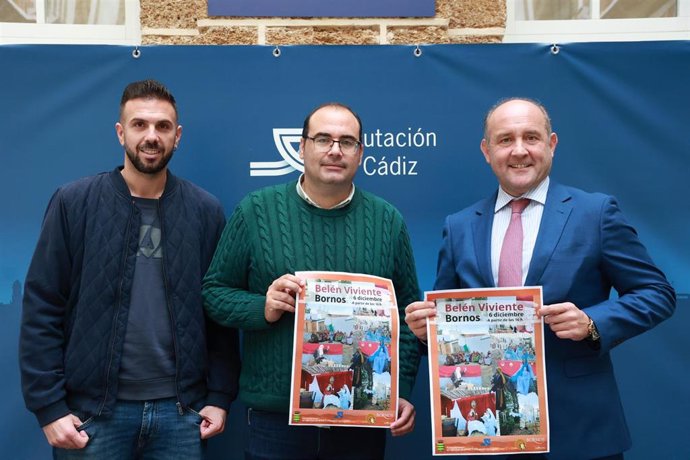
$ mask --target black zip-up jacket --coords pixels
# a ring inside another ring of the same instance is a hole
[[[59,188],[48,205],[37,246],[26,278],[19,349],[23,396],[28,409],[34,412],[41,427],[74,411],[80,416],[109,415],[116,400],[119,368],[121,360],[137,251],[141,215],[122,177],[120,167],[111,172],[81,179]],[[164,283],[171,322],[176,366],[176,383],[178,407],[213,405],[227,409],[237,393],[239,372],[239,348],[237,330],[220,327],[205,317],[201,294],[201,283],[225,224],[224,212],[217,199],[200,188],[168,172],[165,190],[159,201],[162,238]]]

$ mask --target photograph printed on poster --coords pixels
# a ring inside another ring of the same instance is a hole
[[[447,415],[454,415],[454,431],[456,435],[468,436],[475,435],[529,435],[539,433],[539,409],[536,380],[534,369],[535,355],[532,334],[505,327],[490,327],[485,333],[465,334],[462,329],[451,324],[439,328],[439,334],[442,338],[438,344],[439,381],[443,406],[452,408]],[[497,410],[503,415],[496,418]]]
[[[311,306],[307,304],[304,323],[302,365],[303,372],[315,378],[308,383],[312,403],[302,398],[299,407],[386,410],[390,409],[390,389],[391,385],[390,366],[390,346],[391,340],[390,313],[388,309],[321,304]],[[316,377],[325,373],[334,374],[328,377],[328,382],[324,391],[320,390]],[[342,380],[336,377],[343,375]]]

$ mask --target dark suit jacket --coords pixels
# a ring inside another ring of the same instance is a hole
[[[543,300],[545,304],[572,302],[593,319],[601,335],[599,349],[587,340],[578,342],[559,338],[545,325],[545,342],[551,441],[549,458],[568,459],[588,459],[611,455],[627,450],[631,444],[609,353],[614,346],[651,328],[671,315],[675,307],[675,293],[662,272],[655,266],[634,230],[624,218],[614,198],[598,193],[590,193],[551,182],[525,286],[543,286]],[[435,289],[458,289],[496,286],[491,267],[491,232],[496,194],[446,218],[443,234],[443,243],[439,256]],[[610,297],[611,287],[617,291],[619,297]]]

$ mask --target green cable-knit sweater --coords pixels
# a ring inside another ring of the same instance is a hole
[[[404,307],[420,298],[413,255],[406,227],[401,215],[393,206],[382,199],[357,188],[352,200],[346,207],[333,210],[319,209],[308,204],[298,195],[294,182],[265,188],[249,194],[241,201],[227,224],[204,282],[203,293],[207,313],[215,322],[243,330],[243,351],[239,397],[246,405],[255,409],[280,412],[288,412],[294,328],[294,314],[285,314],[275,323],[269,324],[264,317],[265,294],[270,284],[279,277],[299,271],[335,271],[370,274],[391,279],[394,284],[400,315],[400,355],[399,396],[409,399],[418,367],[419,357],[417,341],[404,322]]]

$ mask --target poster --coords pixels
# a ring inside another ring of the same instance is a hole
[[[436,303],[436,316],[427,323],[432,417],[433,455],[528,453],[541,453],[549,451],[547,391],[544,362],[543,321],[535,315],[542,302],[542,287],[518,288],[467,289],[425,292],[425,299]]]
[[[295,274],[306,282],[305,288],[298,294],[296,312],[290,406],[290,425],[388,427],[396,419],[398,394],[398,347],[399,319],[394,288],[391,280],[368,275],[333,272],[299,272]]]

